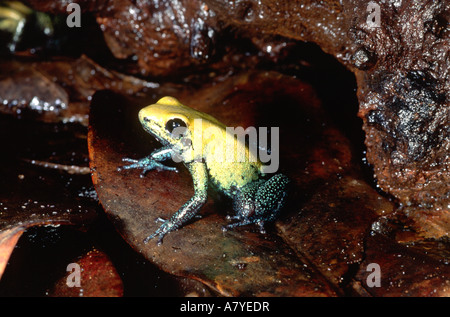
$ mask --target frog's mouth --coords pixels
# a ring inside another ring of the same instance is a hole
[[[160,135],[156,134],[153,130],[148,128],[145,126],[143,126],[144,130],[154,137],[159,142],[164,145],[168,145],[171,143],[166,139],[162,138]],[[152,125],[150,126],[157,126],[159,131],[163,131],[163,128],[156,122],[152,120],[148,119],[144,120]]]

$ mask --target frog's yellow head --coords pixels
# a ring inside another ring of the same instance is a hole
[[[204,113],[195,110],[182,104],[176,99],[172,97],[163,97],[154,104],[148,106],[140,110],[139,115],[139,120],[146,131],[153,135],[162,143],[166,145],[169,144],[173,145],[179,143],[182,136],[192,138],[194,122],[195,119],[203,119],[204,123],[209,124],[222,125],[216,119]]]
[[[188,126],[189,122],[188,118],[184,113],[186,107],[181,104],[177,99],[170,97],[164,97],[154,104],[148,106],[140,110],[139,117],[140,122],[145,130],[156,137],[162,144],[175,144],[182,135],[180,134],[188,131],[184,131]]]

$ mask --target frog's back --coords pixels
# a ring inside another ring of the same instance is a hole
[[[210,129],[205,129],[203,135],[204,140],[203,145],[203,158],[207,166],[211,182],[217,187],[225,193],[229,195],[233,195],[235,190],[241,188],[249,183],[258,179],[261,175],[261,170],[262,164],[258,159],[256,153],[252,153],[242,140],[238,139],[234,134],[227,132],[225,127],[216,125]]]

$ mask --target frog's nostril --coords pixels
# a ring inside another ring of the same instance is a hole
[[[149,117],[145,117],[143,118],[145,122],[149,122],[150,120],[150,118]]]

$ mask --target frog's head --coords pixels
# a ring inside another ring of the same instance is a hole
[[[183,136],[188,136],[191,120],[191,113],[193,110],[183,105],[176,99],[172,97],[165,97],[160,99],[157,103],[148,106],[140,110],[139,115],[139,120],[145,130],[154,136],[162,143],[166,145],[169,144],[174,145],[178,143]]]

